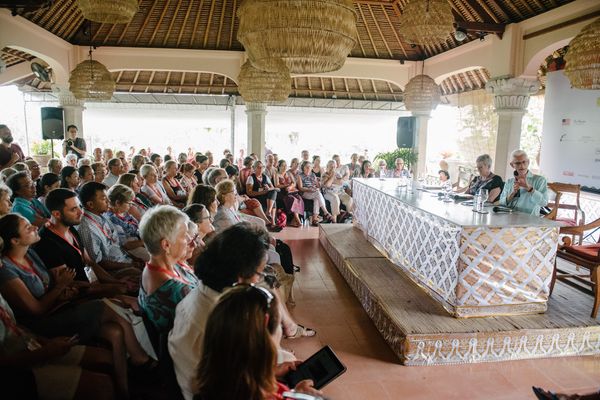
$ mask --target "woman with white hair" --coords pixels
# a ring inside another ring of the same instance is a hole
[[[70,153],[64,157],[65,163],[65,164],[76,168],[78,160],[77,155]]]
[[[11,195],[12,197],[12,192],[6,185],[2,184],[0,184],[0,217],[9,213],[10,213],[12,206]]]
[[[143,271],[138,299],[141,309],[146,317],[154,326],[160,335],[166,335],[172,327],[177,304],[198,284],[198,280],[192,271],[179,265],[179,261],[186,258],[189,242],[193,240],[188,234],[188,216],[173,206],[158,206],[146,211],[139,225],[139,231],[146,248],[150,254],[150,260],[145,266]]]
[[[491,171],[492,163],[492,159],[488,154],[484,154],[477,157],[476,162],[477,169],[479,173],[479,176],[474,177],[466,190],[466,193],[474,195],[481,189],[488,189],[488,201],[492,203],[498,200],[504,185],[502,178]]]
[[[141,192],[145,194],[151,200],[153,204],[158,205],[171,205],[171,201],[168,196],[163,186],[158,180],[158,174],[156,168],[150,164],[146,164],[141,167],[140,172],[141,175],[144,180],[144,184],[141,188]]]

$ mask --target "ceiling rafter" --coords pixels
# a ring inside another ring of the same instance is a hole
[[[172,18],[167,31],[163,40],[162,46],[164,47],[167,43],[172,30],[177,16],[182,3],[182,0],[178,0],[175,11],[173,14]]]
[[[156,25],[153,31],[150,39],[148,45],[151,46],[154,41],[155,38],[161,24],[166,14],[171,2],[171,0],[167,0],[165,5],[163,8],[162,12]]]

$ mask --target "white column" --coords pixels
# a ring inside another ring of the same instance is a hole
[[[266,107],[266,103],[246,103],[247,125],[248,143],[247,154],[254,153],[256,154],[259,160],[264,160],[265,146],[265,119],[267,112]]]
[[[75,125],[78,129],[78,136],[84,137],[83,118],[84,102],[80,100],[77,100],[69,90],[64,88],[57,89],[59,104],[64,110],[64,116],[65,132],[68,125]]]
[[[413,167],[413,177],[416,179],[419,175],[423,175],[427,173],[427,146],[428,126],[428,122],[430,118],[430,112],[417,112],[413,111],[412,113],[417,119],[417,131],[415,140],[415,144],[417,153],[417,165]]]
[[[540,87],[539,81],[535,80],[516,78],[500,77],[489,80],[486,85],[486,90],[490,93],[494,95],[494,103],[495,109],[499,117],[498,126],[496,149],[494,160],[494,171],[505,179],[512,176],[512,169],[509,165],[510,160],[509,158],[512,151],[520,148],[521,130],[522,119],[527,110],[528,103],[531,95],[537,93]]]

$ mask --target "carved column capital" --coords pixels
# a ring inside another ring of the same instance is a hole
[[[53,92],[57,95],[60,106],[64,108],[69,107],[80,107],[82,110],[85,109],[84,105],[84,101],[76,99],[74,95],[70,92],[68,88],[59,86],[53,86]]]
[[[246,113],[261,113],[261,112],[266,114],[267,110],[267,104],[265,103],[258,103],[250,102],[245,104],[246,108]]]
[[[499,77],[489,80],[486,84],[486,91],[494,95],[494,104],[495,108],[498,113],[525,113],[529,102],[530,96],[538,92],[540,88],[540,83],[536,80],[521,78]]]

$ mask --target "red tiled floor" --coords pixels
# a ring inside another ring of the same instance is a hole
[[[346,365],[349,371],[323,389],[325,394],[332,399],[346,400],[447,399],[484,399],[488,400],[535,399],[530,386],[539,386],[556,391],[584,393],[600,389],[600,357],[574,357],[448,366],[410,367],[402,366],[380,335],[318,242],[318,228],[286,228],[276,236],[288,243],[292,248],[295,263],[303,268],[296,276],[295,291],[297,305],[289,309],[298,322],[317,330],[317,337],[294,340],[284,340],[283,346],[294,350],[298,358],[306,358],[326,344],[330,345]]]

